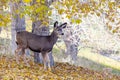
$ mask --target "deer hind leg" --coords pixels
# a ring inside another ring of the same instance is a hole
[[[28,63],[27,57],[25,53],[25,49],[23,47],[22,52],[22,54],[24,62],[27,66],[30,66]]]
[[[19,48],[18,46],[17,49],[15,51],[15,55],[17,64],[19,64],[19,53],[21,50],[20,46]]]
[[[42,53],[43,58],[44,68],[46,71],[47,67],[46,65],[48,64],[48,68],[50,72],[51,70],[50,61],[48,53]]]

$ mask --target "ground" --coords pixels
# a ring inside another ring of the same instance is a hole
[[[52,71],[45,70],[43,69],[43,65],[34,63],[32,60],[29,60],[30,67],[28,67],[24,64],[22,60],[20,60],[20,64],[17,64],[15,60],[15,57],[11,56],[13,57],[1,56],[0,61],[0,80],[120,80],[120,76],[113,75],[104,71],[105,72],[99,72],[87,69],[88,68],[84,68],[79,66],[79,67],[72,65],[71,65],[67,63],[60,63],[56,62],[54,67]]]

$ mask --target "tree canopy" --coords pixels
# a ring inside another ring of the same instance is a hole
[[[101,17],[105,18],[105,22],[106,26],[109,30],[112,30],[112,33],[120,32],[117,30],[119,30],[119,26],[116,25],[120,24],[120,17],[119,19],[120,15],[119,17],[120,9],[119,0],[89,0],[85,1],[79,0],[61,0],[60,2],[56,2],[54,5],[54,6],[58,11],[59,14],[66,14],[66,18],[71,19],[69,20],[73,23],[79,23],[77,24],[81,23],[82,20],[81,19],[82,17],[86,17],[89,14],[94,15],[98,15],[96,16]],[[112,23],[115,25],[110,24]]]
[[[114,33],[118,33],[119,31],[119,26],[116,26],[120,24],[120,20],[119,16],[120,10],[119,0],[88,0],[84,1],[80,0],[62,0],[58,0],[54,2],[50,5],[54,6],[60,15],[65,15],[67,16],[63,18],[67,18],[73,23],[81,24],[82,20],[81,18],[85,17],[89,14],[96,15],[99,17],[101,17],[105,18],[105,23],[108,30],[113,30],[110,32]],[[19,8],[14,12],[20,14],[21,17],[25,15],[28,15],[33,21],[35,20],[39,20],[43,21],[43,23],[47,25],[49,20],[48,19],[48,15],[49,17],[52,13],[51,9],[53,9],[47,5],[46,6],[46,1],[48,0],[24,0],[22,1],[24,5],[25,6],[19,6]],[[17,4],[21,2],[20,0],[2,0],[0,3],[0,26],[8,26],[6,25],[10,22],[10,18],[12,14],[10,14],[10,7],[9,3],[11,2],[13,3],[17,3]],[[20,9],[21,7],[22,9]],[[22,12],[20,11],[22,10]]]
[[[10,21],[10,16],[8,4],[9,0],[4,0],[0,1],[0,26],[7,26],[7,23],[11,22]]]

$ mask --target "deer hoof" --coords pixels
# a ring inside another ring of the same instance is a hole
[[[51,72],[53,70],[51,68],[47,68],[49,69],[47,70]]]

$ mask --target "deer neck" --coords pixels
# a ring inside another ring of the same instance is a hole
[[[55,43],[56,43],[58,38],[57,33],[54,32],[54,30],[51,34],[50,40],[51,40],[53,46]]]

